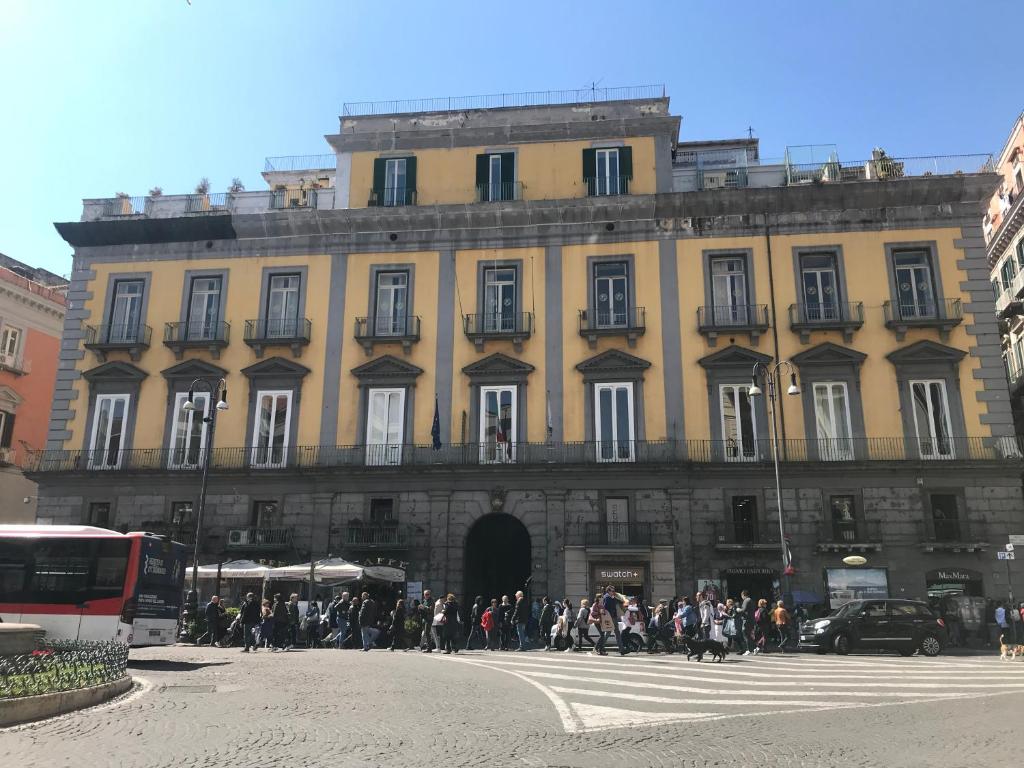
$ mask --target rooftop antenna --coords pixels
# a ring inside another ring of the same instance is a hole
[[[592,93],[592,100],[596,100],[596,92],[601,82],[605,79],[603,77],[596,81],[592,81],[589,83],[589,87]]]
[[[752,126],[748,126],[747,130],[748,134],[748,138],[752,139],[754,134],[754,130]]]

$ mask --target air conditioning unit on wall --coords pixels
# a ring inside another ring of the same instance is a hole
[[[245,546],[250,544],[250,531],[245,529],[233,529],[228,531],[228,544],[231,546]]]

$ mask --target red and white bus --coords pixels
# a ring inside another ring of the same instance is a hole
[[[5,622],[39,624],[51,639],[116,640],[134,646],[172,644],[175,639],[184,586],[186,546],[156,535],[139,532],[124,533],[88,526],[54,525],[0,525],[0,617]]]

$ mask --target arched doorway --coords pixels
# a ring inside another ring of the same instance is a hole
[[[495,597],[499,599],[506,594],[512,597],[517,590],[524,589],[524,584],[531,574],[531,539],[526,527],[514,516],[504,513],[487,514],[475,522],[466,537],[465,552],[465,603],[470,605],[477,595],[483,596],[486,602]]]

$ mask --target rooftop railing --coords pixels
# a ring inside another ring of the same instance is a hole
[[[893,179],[911,177],[955,175],[991,172],[993,168],[991,154],[965,154],[955,155],[904,157],[885,157],[862,161],[842,162],[837,158],[815,163],[786,163],[788,185]]]
[[[336,168],[337,158],[335,154],[314,154],[310,155],[302,155],[265,157],[265,172],[289,172],[305,170],[332,170]]]
[[[666,94],[664,84],[618,87],[595,87],[579,89],[494,94],[360,102],[345,102],[342,106],[342,116],[370,116],[391,114],[541,106],[664,98]]]

